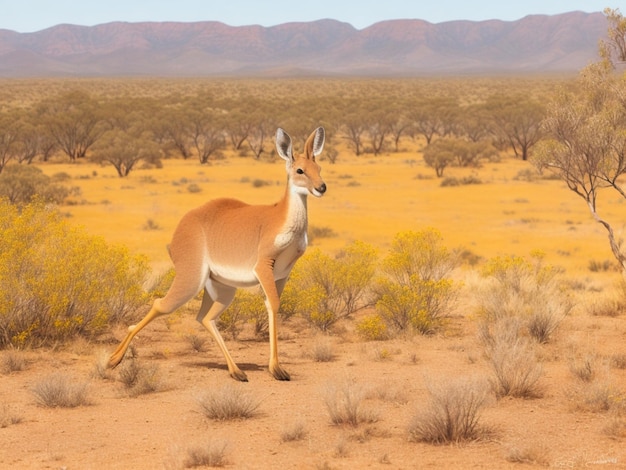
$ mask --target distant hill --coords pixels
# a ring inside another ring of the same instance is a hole
[[[534,15],[510,22],[495,20],[477,22],[457,21],[434,24],[419,20],[396,20],[380,22],[361,30],[336,20],[324,20],[302,23],[288,23],[272,27],[252,26],[233,27],[217,22],[173,23],[132,23],[116,22],[89,27],[69,25],[60,25],[32,33],[21,33],[0,29],[0,77],[72,76],[304,76],[308,75],[393,76],[506,73],[567,72],[578,70],[597,59],[598,40],[606,36],[607,22],[603,13],[571,12],[552,16]]]

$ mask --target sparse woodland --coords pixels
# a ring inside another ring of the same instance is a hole
[[[603,45],[603,58],[574,77],[236,80],[85,79],[5,80],[0,83],[0,419],[0,466],[40,467],[178,468],[226,466],[236,468],[395,468],[432,467],[517,468],[521,465],[584,468],[594,465],[620,468],[626,464],[626,291],[621,277],[626,265],[621,239],[626,165],[626,78],[620,64],[624,23],[619,11],[607,11],[611,43]],[[107,353],[152,300],[165,294],[174,276],[164,257],[155,259],[141,248],[158,244],[161,253],[179,216],[214,194],[267,201],[277,198],[283,183],[274,181],[274,133],[280,125],[300,142],[319,124],[327,129],[327,142],[321,164],[329,182],[329,195],[315,201],[308,234],[312,245],[298,262],[281,297],[279,351],[294,377],[291,383],[278,383],[265,371],[267,316],[261,293],[242,289],[218,325],[252,382],[246,385],[231,382],[215,344],[193,320],[200,298],[142,331],[117,370],[105,368]]]

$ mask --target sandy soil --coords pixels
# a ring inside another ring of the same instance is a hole
[[[583,395],[595,384],[609,383],[617,402],[626,398],[626,369],[610,365],[611,359],[626,353],[626,326],[624,317],[593,317],[581,312],[565,319],[554,342],[540,347],[543,396],[535,399],[492,398],[481,414],[480,423],[488,429],[482,440],[448,445],[409,442],[407,427],[417,411],[428,406],[428,385],[461,376],[489,379],[492,373],[475,330],[475,321],[463,316],[453,317],[445,333],[431,337],[364,343],[351,330],[353,322],[344,322],[330,336],[321,337],[296,319],[281,325],[280,356],[292,379],[289,383],[276,381],[267,373],[268,344],[243,335],[239,341],[227,341],[232,354],[250,379],[248,383],[237,383],[229,377],[219,350],[189,312],[181,312],[172,321],[156,320],[134,340],[137,359],[143,366],[157,365],[162,391],[132,396],[119,379],[119,368],[106,380],[94,374],[99,358],[111,351],[125,332],[121,327],[94,342],[80,341],[56,350],[25,351],[26,370],[0,375],[0,414],[17,416],[19,422],[0,428],[0,468],[127,469],[182,468],[193,446],[226,446],[227,468],[397,468],[528,468],[539,465],[561,468],[626,468],[626,434],[606,431],[613,422],[624,426],[623,406],[613,406],[611,411],[597,411],[584,404]],[[260,402],[255,417],[237,421],[210,421],[201,413],[197,400],[207,391],[220,389],[227,384],[241,389]],[[88,382],[90,405],[73,408],[45,408],[38,404],[32,388],[52,373],[66,373],[80,383]],[[332,425],[324,399],[330,385],[348,383],[365,393],[361,406],[377,420],[353,426]],[[572,356],[587,352],[595,355],[600,376],[590,385],[582,382],[569,371]],[[315,362],[312,351],[327,340],[335,356],[331,362]],[[195,352],[185,336],[191,333],[206,337],[206,351]],[[286,443],[281,436],[300,423],[306,432],[301,440]],[[524,465],[510,461],[516,452],[535,462]]]

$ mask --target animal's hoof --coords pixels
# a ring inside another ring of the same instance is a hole
[[[248,382],[248,379],[246,374],[242,371],[238,369],[229,373],[233,379],[243,382]]]
[[[290,379],[290,374],[280,366],[274,366],[276,367],[270,369],[270,372],[276,380],[287,381],[291,380]]]
[[[121,358],[116,358],[115,355],[112,355],[109,359],[107,366],[108,369],[112,369],[118,366],[121,361]]]

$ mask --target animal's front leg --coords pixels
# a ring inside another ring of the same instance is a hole
[[[273,269],[273,262],[270,260],[263,262],[259,262],[255,268],[256,275],[263,290],[266,298],[265,302],[268,313],[270,351],[269,370],[275,379],[289,381],[290,377],[289,373],[281,367],[278,360],[277,335],[277,316],[280,302],[279,297],[281,291],[284,286],[284,279],[275,283]]]

